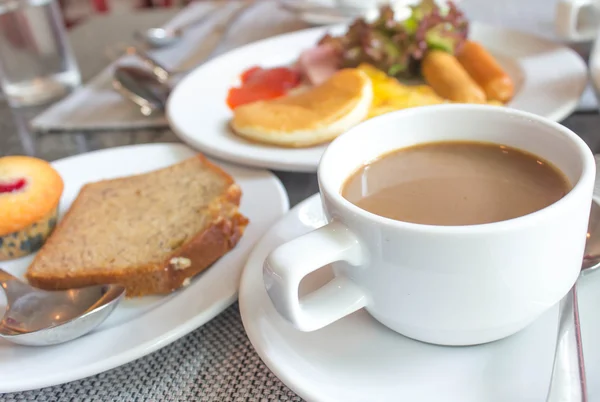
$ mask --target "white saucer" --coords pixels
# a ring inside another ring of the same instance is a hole
[[[219,158],[237,163],[277,170],[309,172],[315,172],[325,146],[297,149],[288,149],[249,142],[231,133],[228,126],[232,113],[225,103],[229,88],[237,83],[240,73],[252,66],[275,66],[288,64],[296,60],[302,50],[312,47],[328,29],[339,32],[344,31],[344,26],[325,28],[321,27],[275,37],[244,46],[214,59],[190,73],[178,84],[169,98],[167,109],[167,116],[172,129],[185,142],[197,149]],[[503,28],[474,23],[471,26],[471,38],[480,42],[498,56],[499,60],[516,82],[517,92],[509,107],[531,112],[559,122],[573,112],[587,83],[587,67],[576,51],[541,38]]]
[[[557,309],[554,308],[525,330],[507,339],[486,345],[471,347],[444,347],[421,343],[404,337],[379,324],[363,310],[345,318],[324,329],[309,333],[299,332],[280,317],[272,305],[262,282],[262,265],[266,255],[278,245],[325,224],[319,196],[315,195],[294,208],[266,233],[257,245],[249,258],[242,277],[239,299],[242,319],[250,340],[264,362],[282,381],[303,398],[310,401],[326,401],[363,402],[367,401],[464,402],[544,402],[548,388],[557,333]],[[583,337],[590,401],[600,401],[600,347],[600,275],[591,275],[582,281],[579,290]],[[303,280],[304,291],[313,290],[330,277],[330,273],[320,270]]]
[[[238,245],[209,269],[192,280],[189,286],[168,296],[156,296],[124,300],[110,317],[94,332],[68,343],[47,347],[32,347],[18,346],[0,339],[0,393],[20,391],[54,385],[79,379],[105,371],[132,361],[163,347],[201,326],[224,310],[235,301],[242,268],[253,246],[264,233],[289,207],[287,195],[280,181],[270,172],[220,164],[241,186],[243,193],[240,210],[251,222]],[[99,151],[68,158],[52,163],[66,182],[61,204],[61,215],[66,212],[82,185],[88,182],[150,171],[176,163],[195,154],[189,147],[178,144],[151,144],[130,146]],[[18,276],[22,276],[33,257],[1,263],[2,267]],[[4,296],[0,293],[0,312],[4,311]]]

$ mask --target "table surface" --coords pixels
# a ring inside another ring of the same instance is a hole
[[[109,401],[169,401],[173,400],[252,401],[258,400],[301,401],[298,397],[275,377],[258,357],[245,334],[236,303],[222,314],[201,328],[157,352],[109,372],[71,383],[28,392],[0,395],[0,400],[13,401],[46,400]],[[153,130],[36,134],[29,130],[28,121],[41,111],[42,107],[14,110],[2,103],[0,107],[0,156],[15,154],[33,155],[50,161],[77,154],[99,149],[140,143],[163,142],[178,142],[177,137],[169,130]],[[102,70],[109,62],[105,51],[107,47],[131,38],[135,30],[160,25],[175,15],[178,10],[169,9],[96,17],[70,32],[70,39],[79,63],[84,82]],[[575,113],[562,123],[580,135],[595,153],[600,152],[600,114],[594,113]],[[318,191],[316,175],[299,173],[275,172],[287,188],[291,207]],[[294,28],[302,28],[300,21]]]

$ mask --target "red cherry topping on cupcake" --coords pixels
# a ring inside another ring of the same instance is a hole
[[[10,193],[18,191],[23,189],[26,185],[27,184],[26,179],[22,178],[7,182],[0,182],[0,194],[5,193]]]

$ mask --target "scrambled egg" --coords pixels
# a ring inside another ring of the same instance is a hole
[[[368,75],[372,82],[373,92],[373,101],[368,116],[369,118],[390,112],[407,108],[445,103],[449,102],[442,98],[435,93],[432,88],[426,85],[421,85],[411,86],[403,84],[394,78],[389,76],[382,71],[368,64],[362,64],[357,68]]]
[[[394,78],[389,76],[382,71],[369,64],[363,63],[357,67],[369,76],[372,82],[373,94],[373,100],[369,111],[368,118],[370,118],[394,111],[414,107],[447,103],[451,102],[443,98],[436,94],[434,90],[428,85],[409,85],[403,84]],[[488,101],[488,104],[502,106],[502,103],[494,101]]]

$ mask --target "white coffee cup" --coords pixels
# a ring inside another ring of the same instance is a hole
[[[555,26],[557,34],[563,38],[573,41],[587,41],[595,39],[598,34],[598,30],[600,26],[600,0],[558,0],[555,12]]]
[[[538,116],[504,107],[454,104],[414,108],[388,114],[366,121],[334,140],[323,154],[318,171],[321,200],[329,224],[278,247],[266,258],[263,273],[266,289],[277,311],[301,331],[315,331],[363,307],[376,319],[396,332],[421,341],[445,345],[473,345],[497,340],[518,332],[559,301],[570,289],[579,275],[584,249],[595,174],[595,162],[590,149],[577,135],[563,126]],[[506,221],[472,226],[438,226],[407,223],[382,217],[363,210],[342,197],[340,191],[346,179],[361,166],[388,152],[421,143],[449,140],[468,140],[498,143],[527,151],[551,162],[567,176],[574,188],[556,203],[534,213]],[[299,300],[298,287],[303,277],[332,262],[335,279]]]

